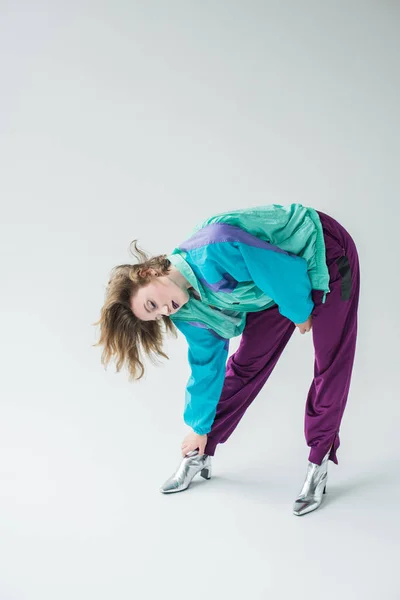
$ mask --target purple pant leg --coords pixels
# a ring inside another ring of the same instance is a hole
[[[217,444],[225,442],[233,432],[248,407],[257,395],[270,375],[295,329],[295,325],[289,320],[280,314],[277,305],[267,310],[246,314],[246,325],[237,351],[228,358],[223,389],[217,407],[216,416],[208,437],[205,454],[214,455]]]
[[[349,391],[356,347],[357,329],[357,315],[360,285],[360,273],[358,255],[354,241],[347,231],[333,218],[318,211],[323,226],[326,249],[326,260],[330,275],[329,285],[331,292],[327,294],[325,305],[321,303],[324,292],[312,290],[314,304],[312,333],[315,352],[314,377],[306,401],[304,431],[307,444],[310,448],[309,460],[319,465],[327,452],[332,447],[329,458],[333,463],[338,464],[336,453],[340,445],[339,430]]]
[[[330,292],[327,296],[325,304],[321,304],[323,291],[313,290],[313,327],[312,332],[315,351],[314,378],[307,398],[305,418],[305,436],[310,450],[309,461],[319,464],[332,445],[330,460],[338,464],[336,452],[340,444],[339,429],[347,399],[355,351],[357,330],[357,314],[359,291],[359,267],[357,250],[351,236],[337,221],[323,213],[319,212],[324,231],[327,263],[330,275]],[[266,382],[294,331],[296,325],[281,315],[276,306],[267,310],[247,315],[246,324],[238,350],[228,359],[224,384],[213,425],[208,437],[205,454],[214,455],[217,444],[225,442],[234,431],[248,407]]]

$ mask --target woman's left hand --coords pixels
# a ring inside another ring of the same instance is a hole
[[[295,323],[296,327],[298,327],[300,331],[301,334],[305,334],[303,333],[310,331],[312,328],[312,315],[310,315],[306,322],[299,324]]]
[[[195,432],[190,432],[184,439],[181,448],[183,457],[193,450],[199,449],[199,455],[203,455],[204,453],[207,442],[207,434],[203,435],[196,434]]]

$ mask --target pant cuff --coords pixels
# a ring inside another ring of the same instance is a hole
[[[214,456],[216,450],[217,442],[212,439],[209,437],[208,436],[207,443],[205,449],[205,454],[210,456]]]
[[[329,449],[323,449],[320,447],[314,447],[316,448],[311,448],[308,460],[314,464],[321,465],[323,460],[327,453]],[[329,455],[328,459],[338,465],[338,461],[336,453],[336,449],[332,448]]]

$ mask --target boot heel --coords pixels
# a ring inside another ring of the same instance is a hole
[[[204,478],[208,480],[211,478],[211,467],[206,468],[202,469],[200,475]]]
[[[326,485],[325,485],[323,493],[325,494],[326,492]]]

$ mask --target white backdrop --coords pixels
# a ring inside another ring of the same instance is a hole
[[[0,600],[211,598],[287,599],[291,594],[302,600],[319,589],[326,600],[350,597],[391,600],[400,596],[394,561],[399,549],[399,415],[398,371],[399,75],[399,1],[334,2],[258,1],[26,1],[0,1],[0,163],[2,291],[1,302],[0,543]],[[327,491],[322,508],[300,519],[292,514],[292,506],[305,478],[308,452],[303,433],[304,407],[313,372],[312,336],[295,332],[276,369],[229,441],[217,450],[212,481],[195,480],[187,493],[164,496],[157,490],[180,463],[180,442],[188,430],[182,419],[185,386],[189,373],[185,338],[166,341],[170,361],[149,368],[142,383],[129,383],[126,370],[116,375],[113,363],[105,371],[100,362],[101,348],[92,348],[100,332],[91,324],[98,319],[110,270],[119,263],[134,262],[127,249],[133,239],[152,254],[168,253],[187,236],[197,222],[216,212],[262,204],[299,202],[331,214],[351,233],[359,250],[361,277],[358,345],[349,399],[342,423],[338,466],[329,462]]]

